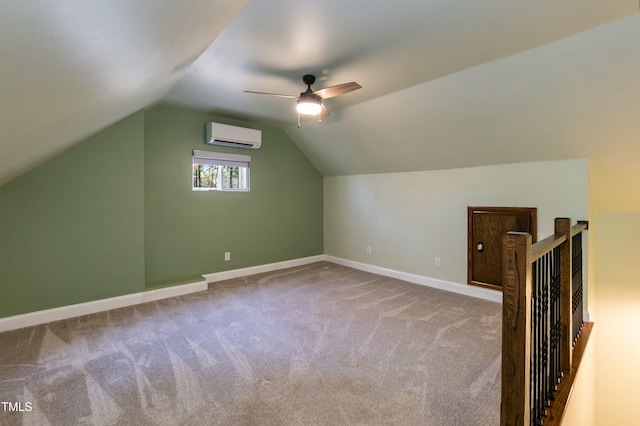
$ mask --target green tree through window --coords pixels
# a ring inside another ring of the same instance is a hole
[[[192,174],[192,188],[196,191],[206,191],[210,190],[223,191],[249,191],[249,156],[203,151],[194,151],[192,162],[193,173]]]

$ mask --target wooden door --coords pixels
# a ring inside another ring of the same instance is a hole
[[[498,289],[502,289],[502,237],[509,231],[529,232],[534,243],[536,239],[536,208],[495,207],[468,207],[468,280],[469,284]]]

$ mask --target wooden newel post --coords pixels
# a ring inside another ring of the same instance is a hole
[[[529,233],[509,232],[503,238],[503,315],[502,338],[502,383],[501,426],[530,426],[530,401],[529,394],[530,390],[531,328],[531,311],[532,279],[531,256],[532,237]]]
[[[572,339],[572,251],[571,222],[571,218],[555,218],[555,233],[565,235],[567,240],[560,245],[560,320],[561,324],[560,345],[561,368],[564,375],[568,375],[571,369],[573,346]]]

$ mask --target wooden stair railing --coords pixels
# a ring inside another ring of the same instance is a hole
[[[574,354],[574,347],[583,350],[589,335],[592,324],[583,327],[582,306],[582,232],[588,228],[588,222],[580,222],[572,227],[569,218],[557,218],[553,235],[534,244],[529,233],[509,232],[503,239],[503,296],[501,425],[526,426],[559,424],[566,405],[575,374],[582,352]]]

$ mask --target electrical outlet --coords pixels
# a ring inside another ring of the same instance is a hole
[[[230,252],[225,252],[224,255],[224,260],[226,261],[230,261]]]
[[[441,259],[439,257],[435,257],[434,263],[435,267],[439,267],[438,268],[441,266]]]
[[[366,246],[366,252],[368,255],[372,254],[372,250],[371,246]]]

